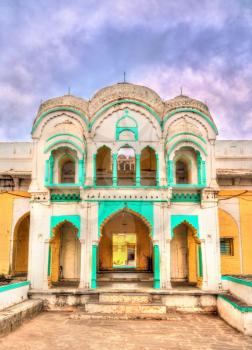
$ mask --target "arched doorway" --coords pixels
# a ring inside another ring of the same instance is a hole
[[[150,236],[150,229],[141,217],[127,209],[123,209],[111,217],[102,227],[100,242],[98,248],[98,271],[141,271],[152,272],[153,270],[152,264],[153,250],[153,245]]]
[[[173,238],[171,242],[171,282],[175,284],[192,284],[196,285],[201,283],[202,275],[202,266],[201,249],[200,242],[196,235],[196,232],[190,226],[185,223],[181,223],[173,229]]]
[[[30,215],[31,214],[27,213],[21,217],[18,221],[15,227],[14,234],[13,243],[12,266],[12,275],[17,276],[26,277],[28,270],[28,263],[29,241],[29,237],[30,219]]]
[[[80,250],[81,252],[80,242],[77,233],[79,232],[72,223],[68,222],[64,222],[57,226],[54,231],[54,234],[50,242],[50,248],[51,252],[50,261],[50,278],[51,282],[55,285],[60,284],[58,285],[78,284],[80,277]]]

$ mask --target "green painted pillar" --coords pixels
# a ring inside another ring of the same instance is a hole
[[[46,160],[45,163],[45,186],[48,186],[49,182],[49,160]]]
[[[154,245],[154,287],[155,289],[159,289],[160,287],[160,256],[159,247],[158,245]]]
[[[48,260],[48,276],[51,276],[51,246],[49,245]]]
[[[156,152],[156,186],[159,186],[160,182],[160,176],[159,178],[160,170],[159,160],[159,156]]]
[[[198,184],[201,185],[202,181],[202,176],[201,178],[202,170],[202,160],[201,156],[199,152],[197,152],[197,168],[198,180]]]
[[[83,185],[84,181],[84,161],[83,159],[79,159],[78,163],[78,167],[79,183],[81,185]]]
[[[112,165],[112,175],[113,183],[113,187],[116,187],[117,185],[117,154],[113,154],[112,157],[113,164]]]
[[[49,185],[53,184],[54,174],[54,159],[52,155],[49,158]]]
[[[97,155],[95,153],[93,156],[93,184],[95,187],[96,183],[96,159]]]
[[[206,161],[202,160],[202,183],[205,187],[206,185]]]
[[[173,180],[173,162],[172,160],[168,160],[168,186],[172,186],[174,181]]]
[[[136,154],[135,158],[136,156],[136,186],[140,186],[140,176],[141,178],[140,171],[140,154]]]
[[[96,272],[97,266],[97,245],[92,245],[92,266],[91,283],[91,288],[94,289],[97,287],[96,278],[97,270]]]

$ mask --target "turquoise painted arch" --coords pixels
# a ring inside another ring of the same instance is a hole
[[[68,111],[75,114],[76,115],[82,119],[88,128],[89,123],[88,120],[88,119],[85,115],[78,110],[74,108],[70,107],[56,107],[46,111],[43,113],[42,114],[35,123],[32,128],[32,134],[34,133],[41,122],[47,115],[54,112],[63,111]]]
[[[178,113],[185,112],[191,112],[196,114],[202,117],[210,126],[214,132],[218,135],[218,131],[216,126],[212,119],[208,116],[202,112],[194,108],[190,108],[182,107],[181,108],[177,108],[170,112],[166,114],[163,120],[163,126],[165,125],[166,121],[170,119],[173,116]]]
[[[199,237],[199,224],[198,215],[171,215],[171,237],[175,236],[174,235],[174,229],[179,225],[185,223],[192,227],[196,233],[197,237]]]
[[[60,224],[67,222],[71,223],[78,231],[77,234],[78,238],[80,238],[80,222],[81,224],[80,216],[78,215],[60,215],[58,216],[51,216],[51,222],[50,237],[53,237],[53,230]]]
[[[132,104],[140,106],[147,110],[156,120],[160,126],[162,125],[162,121],[158,114],[154,111],[151,107],[144,103],[136,100],[128,99],[121,99],[123,100],[118,100],[110,103],[105,106],[98,111],[95,115],[94,119],[90,122],[89,126],[89,130],[91,130],[94,124],[103,114],[104,113],[112,107],[116,105],[118,105],[124,103]]]
[[[118,201],[100,201],[99,203],[98,218],[98,237],[100,237],[102,227],[105,221],[117,213],[124,209],[128,209],[130,211],[134,212],[143,219],[144,222],[145,220],[150,228],[150,234],[153,238],[154,221],[153,208],[153,202]]]
[[[63,142],[64,143],[70,144],[71,145],[76,149],[77,149],[83,156],[84,152],[74,141],[66,139],[60,140],[58,140],[49,145],[45,148],[44,153],[46,153],[50,150],[56,146],[60,145],[59,146],[59,147],[57,147],[58,149]]]
[[[181,139],[175,142],[169,149],[167,154],[168,154],[169,157],[172,152],[179,144],[189,142],[195,144],[202,152],[206,157],[208,154],[204,147],[201,145],[196,141],[190,138],[185,138]]]

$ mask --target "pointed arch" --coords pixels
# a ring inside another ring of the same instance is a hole
[[[198,215],[171,215],[171,236],[173,237],[174,232],[173,234],[175,228],[181,224],[184,223],[190,227],[195,236],[200,237],[199,232]]]
[[[54,235],[57,229],[58,228],[64,223],[68,222],[72,224],[77,230],[78,231],[77,233],[78,239],[80,236],[80,216],[78,215],[62,215],[58,216],[51,216],[51,224],[50,237],[51,239]]]

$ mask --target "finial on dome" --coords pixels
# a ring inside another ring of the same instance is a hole
[[[183,94],[183,86],[181,86],[180,89],[180,96],[184,95]]]

